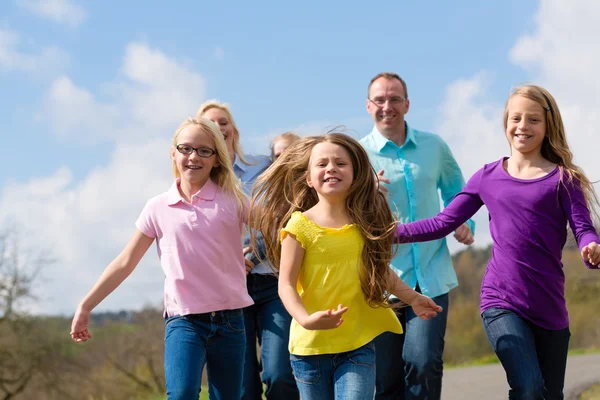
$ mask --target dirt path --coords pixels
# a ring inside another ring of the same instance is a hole
[[[508,398],[508,387],[503,369],[499,363],[485,366],[450,369],[444,372],[442,400],[504,400]],[[575,400],[576,396],[593,384],[600,382],[600,354],[570,356],[568,360],[565,387],[565,400]]]

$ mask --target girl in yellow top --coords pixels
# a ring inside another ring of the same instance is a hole
[[[357,141],[341,133],[330,133],[324,136],[304,138],[296,142],[259,178],[254,190],[251,224],[263,232],[270,263],[279,266],[279,294],[286,308],[293,317],[289,345],[292,368],[302,399],[367,399],[373,397],[375,388],[375,350],[372,339],[386,331],[402,334],[402,328],[386,300],[393,294],[412,307],[420,318],[429,319],[442,310],[432,300],[414,291],[401,281],[389,268],[392,253],[395,221],[384,195],[378,190],[375,172],[370,164],[366,153]]]

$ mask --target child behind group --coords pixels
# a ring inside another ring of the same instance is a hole
[[[556,102],[548,91],[538,86],[530,85],[518,88],[508,99],[504,114],[504,128],[511,150],[511,156],[486,165],[473,175],[461,193],[436,217],[398,226],[398,241],[426,241],[442,238],[458,227],[485,205],[489,212],[491,236],[493,240],[492,255],[484,276],[481,291],[481,311],[485,331],[492,346],[505,370],[510,388],[509,399],[562,399],[570,331],[564,292],[565,278],[561,258],[569,224],[588,268],[596,268],[600,258],[599,239],[592,222],[589,207],[598,205],[597,197],[588,178],[572,161],[573,156],[567,143],[562,119]]]
[[[241,395],[245,342],[243,308],[253,303],[246,290],[246,277],[241,242],[242,230],[248,214],[248,202],[233,172],[224,137],[212,121],[201,118],[186,120],[175,133],[171,150],[175,181],[168,191],[149,200],[136,223],[136,231],[123,251],[106,269],[93,288],[80,304],[72,321],[71,336],[78,343],[92,338],[88,328],[90,313],[98,304],[120,285],[135,268],[152,243],[156,239],[158,253],[165,276],[164,294],[165,336],[165,372],[168,399],[187,400],[198,400],[204,364],[208,366],[209,395],[211,399],[239,399]]]
[[[286,308],[293,317],[289,345],[291,363],[302,400],[343,398],[361,400],[373,397],[375,386],[375,350],[372,340],[385,331],[402,333],[401,325],[386,302],[391,293],[412,306],[420,317],[428,319],[442,310],[430,299],[411,290],[390,269],[395,224],[394,218],[383,194],[378,191],[375,172],[369,163],[367,154],[357,141],[341,133],[330,133],[324,136],[304,138],[292,144],[259,179],[254,190],[250,224],[264,233],[268,260],[279,269],[279,293]],[[281,239],[273,232],[281,233]]]

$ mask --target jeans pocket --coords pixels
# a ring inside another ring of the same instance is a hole
[[[166,317],[165,320],[165,327],[166,327],[174,321],[184,318],[180,315],[173,315],[175,316]]]
[[[312,356],[297,356],[290,353],[290,361],[294,376],[297,381],[306,384],[316,384],[319,380],[321,375],[319,357],[318,355]]]
[[[371,342],[355,350],[348,353],[348,358],[353,364],[360,365],[375,368],[376,355],[375,350],[375,346],[373,342]]]
[[[225,326],[233,332],[240,333],[245,333],[245,326],[244,321],[243,310],[240,309],[238,313],[229,314],[225,319]]]

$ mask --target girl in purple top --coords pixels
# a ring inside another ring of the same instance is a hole
[[[481,311],[485,331],[492,346],[506,372],[510,399],[562,399],[570,330],[564,292],[564,276],[561,259],[567,236],[567,222],[572,229],[586,267],[597,270],[600,259],[600,241],[593,225],[589,206],[598,206],[598,199],[589,180],[580,168],[573,163],[559,109],[553,97],[544,88],[530,85],[518,88],[508,99],[504,114],[504,127],[511,150],[511,156],[486,165],[473,175],[461,193],[436,217],[398,226],[399,242],[427,241],[442,238],[455,230],[485,205],[489,212],[490,230],[493,241],[492,254],[483,279],[481,291]]]

